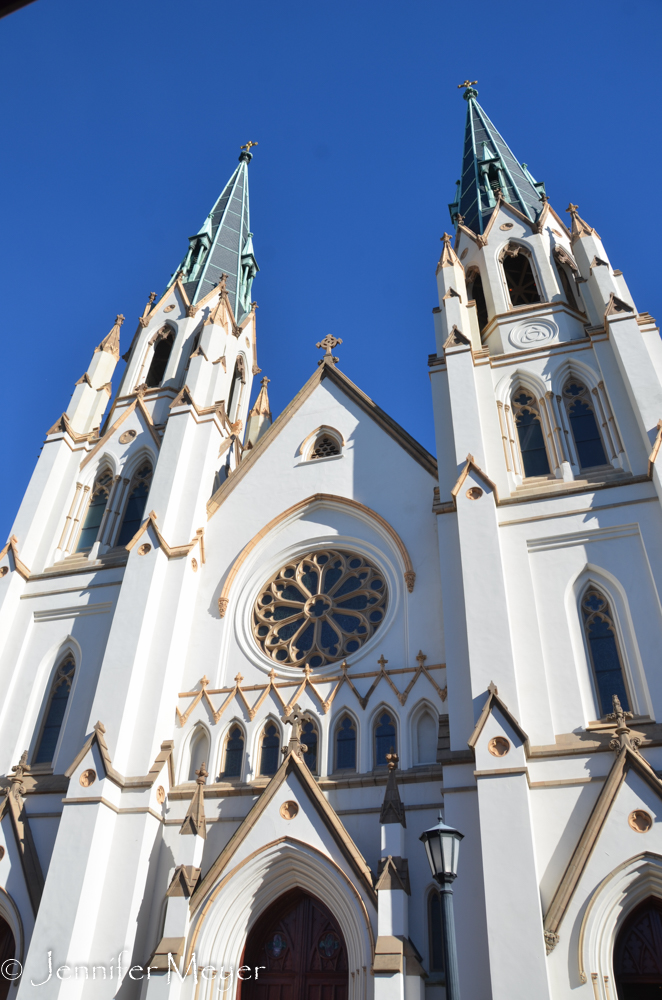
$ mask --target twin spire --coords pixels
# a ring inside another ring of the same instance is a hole
[[[535,181],[525,164],[520,164],[503,138],[477,101],[478,91],[472,86],[476,81],[467,81],[459,87],[465,87],[464,99],[468,102],[461,178],[457,183],[456,199],[449,207],[453,224],[461,221],[476,234],[482,234],[496,204],[499,195],[535,223],[545,197],[544,183]]]
[[[239,164],[198,233],[189,238],[189,249],[180,267],[171,280],[171,285],[179,276],[192,305],[203,298],[219,284],[223,274],[227,275],[226,286],[236,323],[239,324],[251,308],[251,288],[253,280],[259,269],[255,258],[250,227],[248,175],[248,164],[252,158],[251,147],[258,144],[251,142],[243,146],[239,158]]]

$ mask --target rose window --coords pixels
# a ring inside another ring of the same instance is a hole
[[[283,567],[261,592],[254,609],[254,634],[259,645],[270,658],[278,663],[316,668],[354,653],[368,640],[383,621],[387,602],[387,589],[384,575],[365,558],[354,553],[332,550],[324,550],[311,553]]]

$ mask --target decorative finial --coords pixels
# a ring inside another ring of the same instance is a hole
[[[206,762],[202,762],[200,768],[195,771],[196,776],[196,783],[199,785],[204,785],[208,776],[208,772],[206,769]]]
[[[458,85],[458,89],[465,88],[464,99],[469,100],[474,97],[478,96],[478,92],[474,89],[474,85],[478,82],[477,80],[471,81],[468,79],[462,83]]]
[[[565,210],[572,215],[574,215],[578,210],[578,206],[577,204],[569,203],[569,207]]]
[[[290,707],[289,712],[283,716],[283,721],[292,726],[292,730],[289,742],[287,747],[283,747],[282,752],[286,757],[293,753],[302,761],[304,753],[309,749],[305,744],[301,743],[302,724],[306,718],[306,714],[301,708],[297,702],[296,704]]]
[[[251,148],[258,145],[258,143],[253,141],[249,141],[249,142],[241,146],[241,152],[239,158],[240,161],[244,161],[248,163],[252,158]]]
[[[631,712],[623,710],[618,696],[615,693],[612,697],[613,712],[607,715],[606,719],[611,722],[616,722],[615,737],[610,741],[609,746],[614,752],[618,753],[626,747],[638,754],[639,754],[638,748],[641,742],[640,737],[631,737],[631,731],[627,725],[627,721],[633,717]]]
[[[149,302],[150,304],[154,302],[157,296],[157,292],[151,292],[149,295]]]
[[[116,321],[115,322],[116,324],[121,326],[125,320],[125,319],[124,315],[120,314],[119,313],[116,317]]]
[[[389,753],[385,757],[387,763],[387,767],[389,771],[396,769],[399,761],[399,757],[392,746],[391,747]]]
[[[262,387],[266,388],[266,387],[270,382],[271,381],[268,377],[265,376],[261,379],[261,383]]]
[[[332,351],[336,346],[343,343],[342,338],[336,338],[332,335],[328,335],[323,338],[324,339],[316,344],[317,349],[325,348],[325,355],[318,362],[318,366],[325,363],[334,365],[338,363],[339,359],[333,356]]]
[[[249,141],[249,142],[241,146],[241,149],[246,150],[248,153],[252,147],[258,145],[258,143],[253,141]]]

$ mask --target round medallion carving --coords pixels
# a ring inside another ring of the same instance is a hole
[[[129,429],[121,434],[119,438],[119,443],[124,445],[130,442],[136,437],[137,433],[136,429]]]
[[[174,310],[175,308],[175,304],[170,304],[164,308],[164,313],[168,313]]]
[[[333,550],[320,550],[288,563],[262,589],[253,609],[253,632],[256,642],[271,660],[285,665],[318,668],[354,653],[372,636],[385,617],[388,596],[385,575],[362,556],[352,552]]]
[[[166,795],[164,787],[161,785],[157,787],[156,795],[157,803],[161,804],[165,801]]]
[[[483,496],[483,490],[479,487],[474,486],[470,488],[466,491],[466,496],[471,500],[476,500]]]
[[[0,566],[0,578],[5,576],[8,574],[9,570],[10,569],[6,566],[2,566],[1,568]]]
[[[514,224],[512,222],[508,222],[503,224],[499,227],[501,229],[500,230],[504,231],[512,229]]]
[[[653,827],[653,818],[646,810],[633,810],[628,817],[628,825],[634,830],[639,833],[646,833]]]
[[[491,739],[488,744],[488,750],[494,757],[503,757],[510,751],[510,742],[504,737],[498,736]]]
[[[82,787],[88,787],[92,785],[96,780],[97,776],[95,770],[90,768],[81,773],[79,778],[79,782]]]
[[[287,820],[292,820],[298,815],[299,807],[296,802],[290,800],[283,803],[280,808],[280,815]]]
[[[516,349],[529,349],[539,347],[555,339],[558,334],[558,328],[552,320],[546,320],[529,321],[519,324],[509,333],[509,341]]]
[[[145,543],[139,547],[138,552],[139,555],[143,556],[147,554],[151,551],[152,546],[148,543]]]

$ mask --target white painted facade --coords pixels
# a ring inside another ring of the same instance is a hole
[[[52,969],[114,965],[113,979],[55,972],[41,988],[41,996],[211,998],[219,983],[155,969],[139,978],[163,942],[180,942],[184,963],[234,971],[226,995],[233,997],[248,932],[265,908],[295,885],[324,900],[348,946],[349,1000],[444,1000],[443,971],[433,969],[427,900],[434,888],[419,836],[438,816],[464,833],[454,899],[462,997],[489,1000],[615,1000],[614,941],[627,916],[645,897],[662,895],[662,784],[662,683],[656,660],[662,632],[662,486],[656,461],[662,414],[662,346],[652,317],[638,311],[594,230],[573,213],[571,232],[545,201],[536,224],[500,199],[481,237],[459,224],[453,248],[447,239],[437,270],[436,352],[429,358],[439,465],[338,370],[330,354],[273,425],[265,388],[249,419],[249,400],[257,363],[254,308],[238,324],[222,284],[192,306],[179,279],[141,317],[118,393],[101,424],[119,351],[120,322],[96,350],[63,418],[50,430],[0,563],[0,668],[5,696],[0,711],[0,771],[9,790],[0,822],[0,914],[11,927],[23,973],[10,990],[25,1000]],[[328,549],[356,554],[376,568],[389,592],[383,620],[357,652],[308,670],[274,661],[255,639],[253,608],[265,585],[283,566]],[[605,717],[591,664],[580,602],[592,585],[609,601],[633,720],[620,732],[621,756],[609,748],[617,723]],[[317,773],[287,753],[275,779],[261,773],[261,740],[271,723],[283,747],[291,737],[283,716],[295,702],[317,724]],[[607,462],[595,471],[582,469],[563,393],[572,378],[588,388]],[[376,751],[375,728],[385,711],[394,720],[405,825],[379,822],[388,777]],[[531,395],[543,429],[549,476],[526,477],[512,399],[521,390]],[[51,760],[37,763],[57,670],[69,657],[76,667]],[[541,302],[512,306],[502,258],[508,244],[527,251]],[[153,471],[140,527],[126,544],[118,544],[136,475],[148,463]],[[106,471],[111,481],[108,502],[92,547],[77,552],[91,496]],[[203,760],[209,773],[203,791],[206,838],[179,832],[197,802],[195,772]],[[376,888],[379,858],[407,858],[411,893],[392,884]],[[356,732],[356,768],[337,768],[337,726],[347,717]],[[158,385],[144,385],[160,340],[172,335],[172,348]],[[228,737],[238,727],[243,745],[239,775],[224,777]],[[487,312],[482,331],[466,280],[480,271]],[[165,895],[182,864],[199,870],[188,893]],[[562,248],[576,303],[570,305],[555,262]],[[653,818],[643,833],[628,821],[636,810]],[[337,454],[313,455],[325,434]]]

